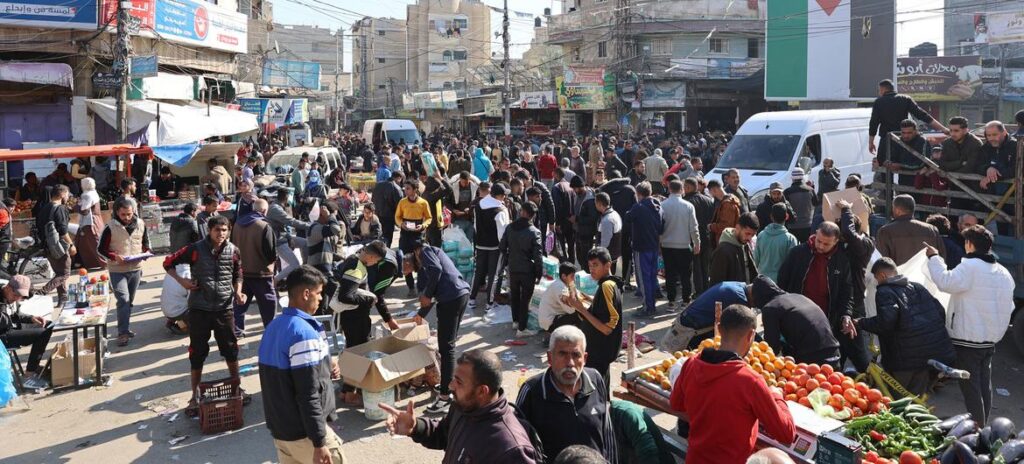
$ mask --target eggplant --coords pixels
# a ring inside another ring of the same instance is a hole
[[[964,413],[949,418],[944,420],[938,424],[939,429],[943,431],[943,433],[947,433],[953,429],[957,425],[962,422],[971,418],[970,413]]]
[[[1007,463],[1015,463],[1024,458],[1024,440],[1016,439],[1012,439],[1003,444],[1000,448],[997,454],[997,458],[1002,458]]]
[[[957,464],[978,464],[978,459],[975,453],[965,444],[956,440],[951,446],[955,454]]]
[[[977,449],[979,444],[979,433],[973,433],[967,434],[956,439],[965,444],[972,449]]]
[[[998,440],[1005,442],[1012,438],[1016,433],[1016,429],[1014,424],[1010,419],[1003,417],[998,417],[991,420],[989,427],[992,431],[991,442]]]
[[[991,463],[991,459],[990,455],[984,454],[980,454],[982,455],[977,455],[977,460],[978,464],[989,464]]]
[[[982,453],[988,453],[992,451],[992,445],[995,440],[993,439],[991,427],[987,426],[979,430],[976,446],[972,447]]]
[[[977,424],[971,418],[966,420],[962,421],[953,428],[947,435],[947,437],[958,438],[964,435],[977,432],[978,428]]]
[[[951,443],[939,456],[940,464],[958,464],[958,460],[956,454],[955,447]]]

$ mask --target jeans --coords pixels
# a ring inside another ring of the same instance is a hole
[[[522,331],[527,329],[529,317],[529,306],[537,279],[532,273],[517,273],[510,273],[510,302],[514,322],[518,323],[518,329]]]
[[[299,253],[295,253],[295,249],[304,250],[307,248],[307,241],[303,238],[293,237],[290,242],[279,241],[276,248],[278,257],[281,263],[281,271],[275,276],[274,281],[279,282],[285,279],[291,271],[297,268],[303,263]]]
[[[54,259],[47,256],[50,265],[54,273],[54,277],[38,290],[40,293],[45,294],[56,289],[59,300],[67,300],[67,292],[66,283],[70,275],[71,259],[71,255],[66,253],[62,258]]]
[[[35,328],[13,329],[6,332],[2,335],[0,335],[0,339],[6,348],[16,348],[31,345],[31,349],[26,368],[29,371],[33,373],[39,371],[40,364],[52,334],[52,324],[46,328]]]
[[[393,246],[392,243],[394,235],[395,230],[395,226],[394,219],[386,219],[385,216],[378,216],[380,219],[382,229],[382,239],[385,244],[389,248]]]
[[[848,335],[837,331],[833,333],[838,340],[840,345],[841,362],[840,365],[844,364],[846,360],[849,360],[859,372],[866,372],[871,360],[866,346],[865,335],[862,331],[858,331],[857,336],[851,339]]]
[[[440,394],[445,396],[449,395],[449,384],[453,377],[455,362],[455,347],[462,318],[469,300],[469,295],[464,295],[454,300],[436,303],[437,319],[437,337],[441,368],[441,375]]]
[[[970,379],[959,380],[959,385],[964,398],[967,411],[977,423],[984,424],[988,422],[992,406],[992,393],[991,376],[992,364],[995,348],[971,348],[953,345],[957,355],[956,368],[970,372]]]
[[[594,248],[594,241],[593,237],[581,237],[577,235],[576,245],[575,243],[576,251],[576,256],[580,269],[587,269],[587,253]]]
[[[694,295],[698,296],[710,287],[710,276],[709,272],[710,268],[711,258],[713,250],[709,245],[710,239],[701,242],[708,245],[703,246],[700,254],[695,256],[692,268],[693,270],[693,277]]]
[[[575,235],[571,224],[567,223],[560,226],[560,232],[556,232],[556,247],[561,261],[570,263],[575,262],[575,247],[573,246],[575,242]]]
[[[655,301],[658,290],[657,273],[658,251],[651,251],[639,252],[634,252],[634,258],[636,266],[636,277],[637,285],[643,298],[643,312],[652,313],[655,311]]]
[[[471,287],[470,299],[475,301],[481,288],[486,285],[487,297],[486,299],[488,303],[492,302],[491,289],[495,280],[500,254],[498,250],[478,249],[476,251],[476,270],[475,268],[473,283]]]
[[[678,280],[681,290],[680,296],[682,301],[690,301],[692,294],[692,287],[691,283],[693,254],[690,249],[668,248],[662,248],[662,255],[664,259],[665,269],[665,284],[667,296],[669,302],[674,302],[676,298],[676,283]]]
[[[631,234],[626,227],[623,227],[621,234],[621,261],[622,263],[621,276],[624,285],[629,285],[632,274],[631,267],[631,261],[633,258],[632,238]]]
[[[243,277],[242,293],[245,297],[243,304],[234,304],[234,312],[235,329],[238,333],[244,330],[244,321],[245,315],[253,299],[255,299],[257,303],[264,328],[275,318],[277,297],[272,277]]]
[[[140,283],[141,275],[141,270],[122,273],[110,272],[110,276],[111,284],[116,301],[117,323],[118,335],[124,335],[129,333],[129,322],[134,299],[135,295]]]

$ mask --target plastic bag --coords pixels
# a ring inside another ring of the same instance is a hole
[[[809,402],[814,410],[819,416],[841,420],[848,419],[851,415],[850,410],[846,409],[837,412],[828,402],[831,397],[831,393],[821,388],[817,388],[807,396]]]
[[[456,242],[458,245],[458,250],[473,250],[473,245],[464,232],[459,227],[448,227],[442,233],[442,243],[447,242]]]
[[[310,222],[318,222],[320,215],[320,207],[319,200],[315,200],[309,212],[308,217]]]
[[[0,340],[0,408],[5,406],[18,395],[14,387],[11,360],[4,344]]]
[[[487,311],[483,318],[484,323],[491,325],[507,324],[513,321],[511,307],[507,305],[496,305]]]
[[[164,278],[161,299],[161,305],[164,315],[169,318],[177,318],[184,314],[188,308],[188,301],[189,291],[180,285],[179,282],[167,274]],[[191,279],[190,267],[187,265],[179,265],[175,268],[178,275],[185,279]]]

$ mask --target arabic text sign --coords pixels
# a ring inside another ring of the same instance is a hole
[[[981,58],[977,56],[947,56],[943,57],[921,57],[901,58],[897,59],[897,82],[900,93],[907,94],[918,100],[925,101],[960,101],[970,98],[981,86]]]
[[[554,98],[554,92],[550,91],[525,91],[520,93],[520,98],[516,105],[522,109],[546,109],[556,107],[556,102]]]
[[[0,2],[0,24],[12,24],[22,26],[28,26],[52,28],[77,29],[87,30],[96,28],[97,12],[95,0],[22,0],[11,2]]]
[[[1015,11],[1013,12],[991,13],[987,15],[988,41],[989,44],[999,44],[1017,42],[1024,42],[1024,11]]]
[[[580,82],[580,78],[589,81],[595,80],[592,74],[581,74],[578,68],[567,68],[564,76],[556,76],[556,89],[559,108],[567,110],[602,110],[611,107],[614,103],[616,87],[614,75],[610,73],[604,73],[600,82]]]
[[[225,9],[214,4],[189,0],[132,0],[132,9],[129,14],[139,20],[141,34],[151,36],[157,35],[178,42],[238,53],[247,53],[247,19],[245,15]],[[102,4],[101,22],[105,23],[116,16],[117,0],[101,0]],[[110,21],[110,27],[116,26],[116,21]]]

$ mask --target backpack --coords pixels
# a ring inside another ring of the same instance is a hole
[[[512,402],[508,402],[508,404],[513,410],[516,418],[528,436],[536,454],[533,457],[537,463],[544,463],[548,461],[548,459],[545,455],[542,441],[537,431],[536,430],[525,417],[517,405]]]

